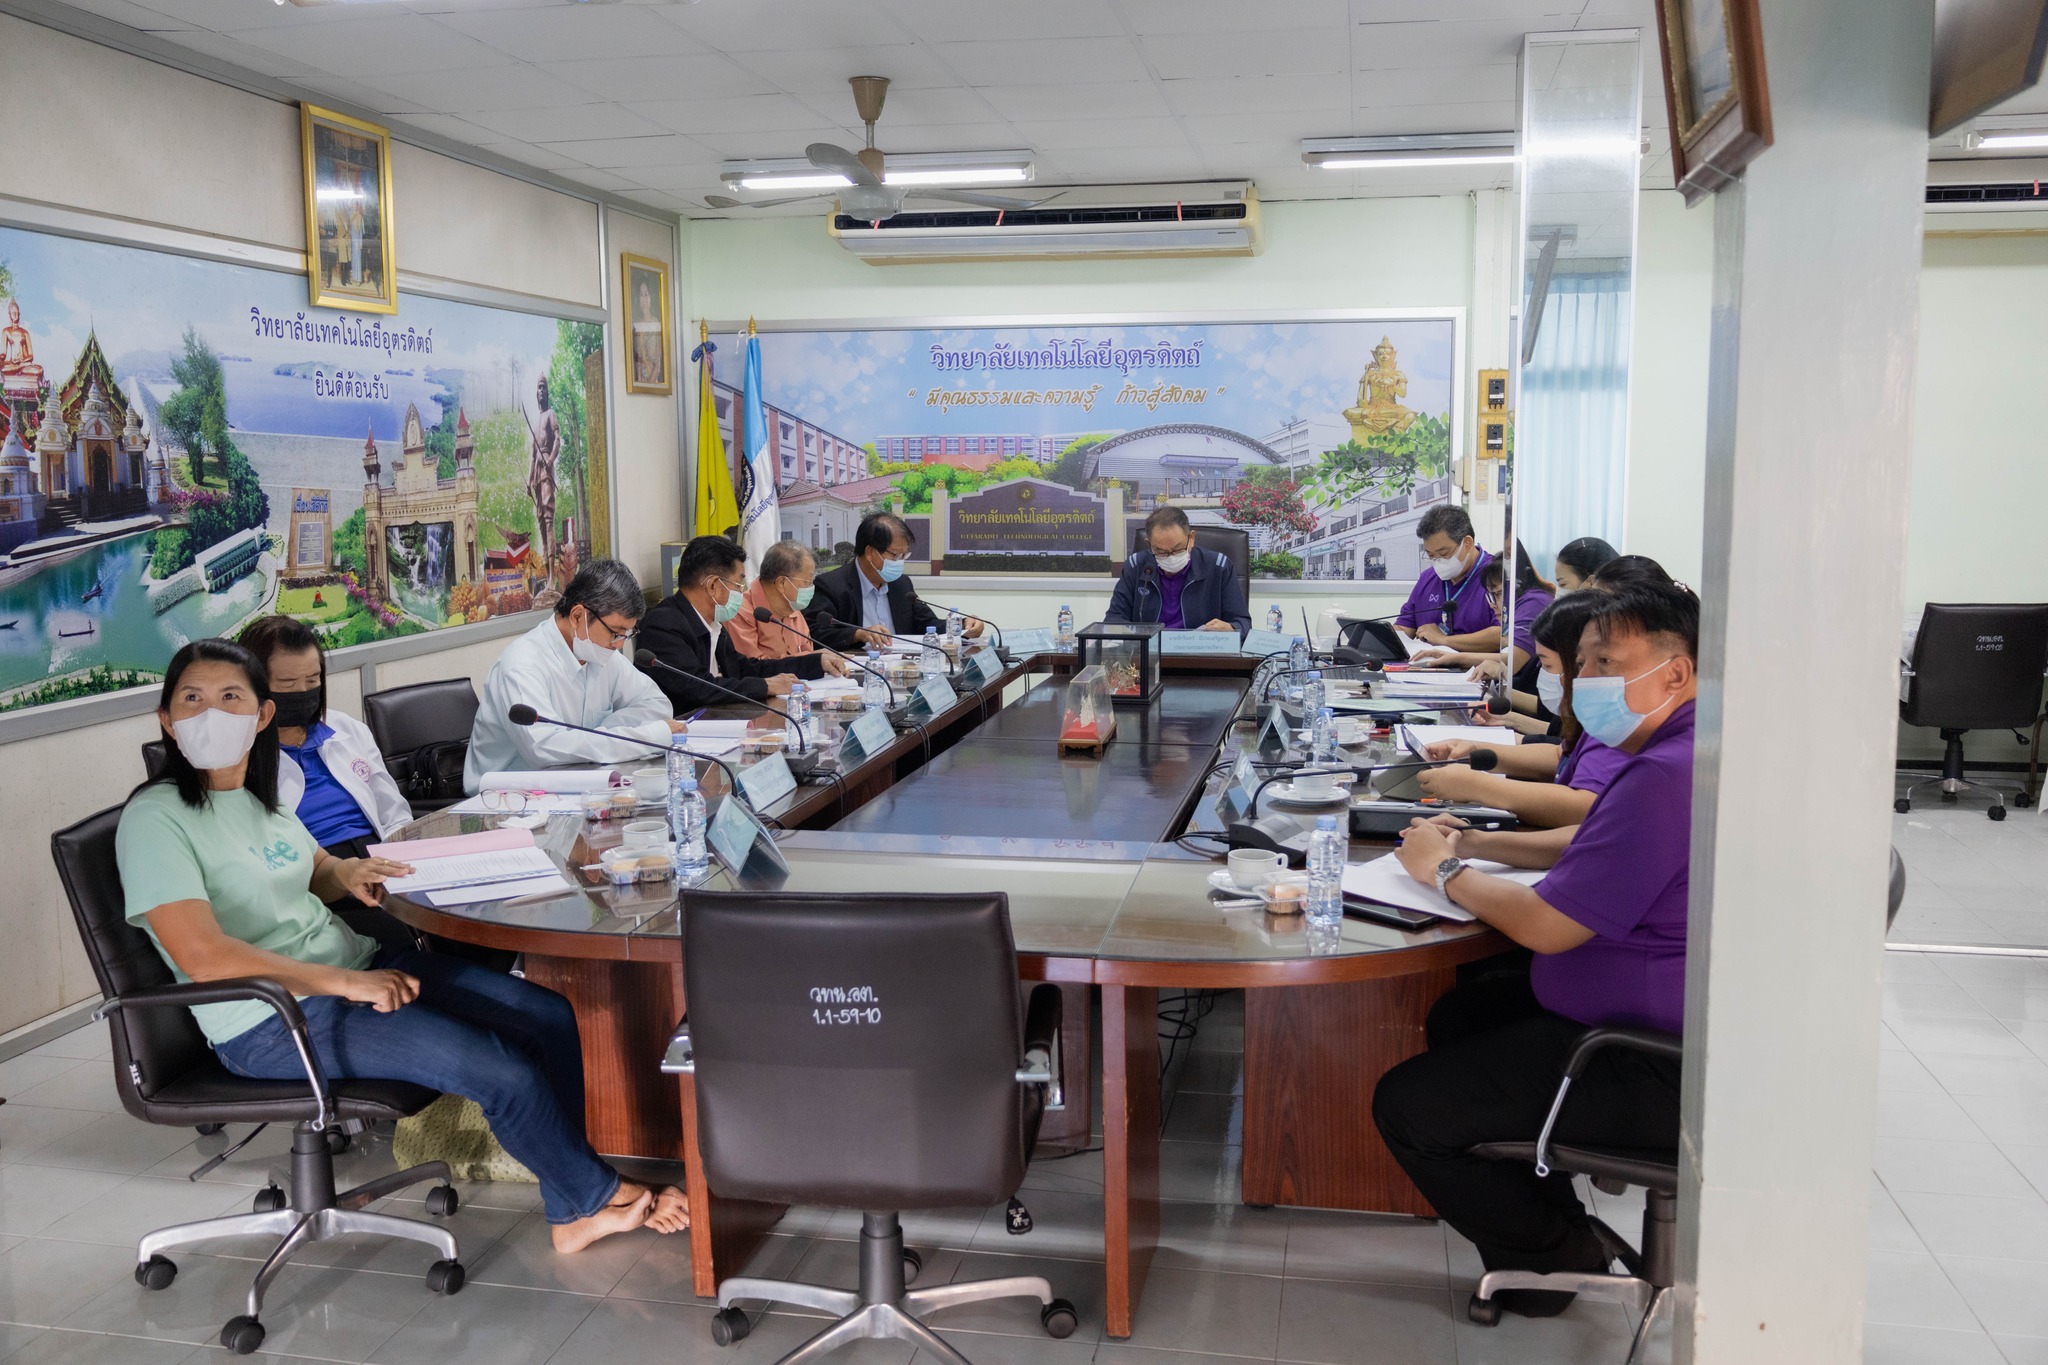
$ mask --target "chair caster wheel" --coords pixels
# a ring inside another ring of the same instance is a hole
[[[431,1189],[426,1196],[425,1205],[427,1212],[432,1215],[441,1216],[452,1215],[459,1209],[459,1194],[452,1186],[442,1185]]]
[[[324,1130],[324,1139],[329,1155],[338,1157],[345,1154],[349,1151],[351,1139],[347,1133],[335,1128]]]
[[[902,1253],[904,1281],[906,1285],[913,1283],[922,1270],[923,1261],[920,1253],[913,1249],[905,1248]]]
[[[1988,812],[1990,820],[2002,822],[2006,817],[2007,812],[2005,807],[2001,805],[1991,807]]]
[[[1041,1309],[1041,1324],[1048,1335],[1056,1339],[1065,1339],[1071,1337],[1078,1327],[1078,1314],[1073,1304],[1065,1299],[1055,1299]]]
[[[1502,1310],[1498,1303],[1490,1299],[1481,1299],[1476,1294],[1468,1301],[1467,1316],[1473,1323],[1485,1326],[1494,1326],[1499,1322]]]
[[[196,1132],[202,1136],[215,1136],[223,1131],[225,1125],[218,1123],[204,1123],[196,1125]]]
[[[232,1354],[241,1355],[251,1354],[261,1347],[267,1333],[257,1318],[239,1314],[224,1325],[219,1338],[221,1345]]]
[[[1894,808],[1897,813],[1902,814],[1908,814],[1911,810],[1911,802],[1909,798],[1897,798],[1894,803]]]
[[[460,1292],[466,1283],[466,1272],[464,1266],[457,1260],[438,1260],[429,1267],[425,1278],[426,1286],[433,1293],[451,1296]]]
[[[266,1213],[282,1210],[287,1202],[284,1191],[276,1185],[270,1185],[259,1191],[252,1202],[252,1210],[256,1213]]]
[[[745,1339],[751,1330],[751,1322],[745,1313],[737,1308],[724,1308],[715,1315],[711,1328],[711,1335],[715,1344],[721,1347],[728,1347]]]
[[[174,1262],[161,1255],[152,1255],[149,1260],[135,1266],[134,1278],[139,1285],[151,1291],[158,1291],[169,1287],[176,1278],[178,1268]]]

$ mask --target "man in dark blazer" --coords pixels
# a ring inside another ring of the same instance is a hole
[[[902,518],[887,512],[870,514],[859,525],[854,542],[855,556],[851,562],[815,576],[813,601],[805,612],[813,639],[833,649],[850,650],[870,643],[886,648],[891,635],[919,638],[928,626],[944,630],[945,621],[919,597],[904,573],[914,539]],[[965,635],[978,638],[985,626],[980,619],[966,618]]]
[[[645,613],[638,628],[639,647],[650,651],[668,668],[650,667],[647,675],[670,698],[679,717],[700,707],[732,703],[734,692],[756,701],[788,694],[792,682],[845,672],[843,663],[827,655],[813,654],[777,659],[756,659],[740,654],[723,626],[738,610],[745,588],[745,553],[738,544],[723,536],[698,536],[687,544],[677,562],[678,591]]]
[[[1105,619],[1109,622],[1159,623],[1171,630],[1234,630],[1241,639],[1251,626],[1245,590],[1228,556],[1195,546],[1190,521],[1178,507],[1164,507],[1153,512],[1145,523],[1149,548],[1131,554],[1117,583]]]

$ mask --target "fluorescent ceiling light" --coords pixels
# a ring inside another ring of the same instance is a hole
[[[891,186],[1015,184],[1032,180],[1034,166],[1030,151],[904,153],[886,155],[884,182]],[[843,189],[852,183],[846,176],[819,168],[803,157],[738,160],[725,163],[719,178],[728,185],[748,190]]]
[[[1516,160],[1514,132],[1405,135],[1302,139],[1301,154],[1304,165],[1325,170],[1348,170],[1512,164]]]
[[[891,185],[953,185],[1021,183],[1029,179],[1029,169],[1025,166],[1006,166],[910,169],[897,170],[894,165],[898,158],[889,157],[883,181]]]
[[[1969,150],[1989,151],[2048,148],[2048,131],[2012,131],[2008,132],[1973,132],[1965,136],[1964,144]]]
[[[853,183],[841,174],[815,172],[808,174],[759,174],[727,179],[726,183],[752,190],[842,188]]]

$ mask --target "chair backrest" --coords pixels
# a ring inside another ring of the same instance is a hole
[[[1249,532],[1246,528],[1197,524],[1191,527],[1195,546],[1223,554],[1235,567],[1240,584],[1248,593],[1250,589],[1251,561]],[[1143,524],[1130,527],[1127,555],[1148,547],[1147,535]],[[1117,572],[1121,577],[1121,564]]]
[[[1941,729],[2030,728],[2042,711],[2043,673],[2048,670],[2048,604],[1951,604],[1927,603],[1914,645],[1911,678],[1901,717],[1909,724]]]
[[[686,892],[683,919],[685,990],[694,1051],[699,1143],[709,1186],[723,1196],[877,1211],[986,1205],[1014,1194],[1025,1171],[1023,1089],[1014,1078],[1023,1050],[1017,966],[1005,895],[814,895]]]
[[[1890,848],[1886,925],[1888,932],[1899,913],[1907,885],[1906,869],[1896,847]]]
[[[386,760],[407,759],[425,745],[468,741],[479,704],[473,681],[465,677],[391,688],[363,696],[364,719]]]
[[[141,750],[146,780],[154,781],[162,774],[167,762],[167,741],[159,738],[142,743]]]
[[[116,832],[123,808],[118,806],[97,813],[50,836],[53,856],[89,961],[104,998],[174,982],[174,975],[147,935],[126,920],[124,897],[115,855]],[[141,1118],[140,1102],[200,1066],[213,1064],[213,1053],[188,1009],[150,1009],[116,1014],[111,1022],[117,1085],[125,1107]]]

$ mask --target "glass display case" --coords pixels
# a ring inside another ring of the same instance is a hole
[[[1101,665],[1090,665],[1079,670],[1067,683],[1059,740],[1060,749],[1093,749],[1098,750],[1115,735],[1116,720],[1109,689],[1109,676]]]
[[[1098,622],[1077,632],[1080,666],[1099,665],[1107,676],[1112,702],[1150,702],[1160,688],[1160,636],[1162,627],[1156,623],[1120,623]]]

